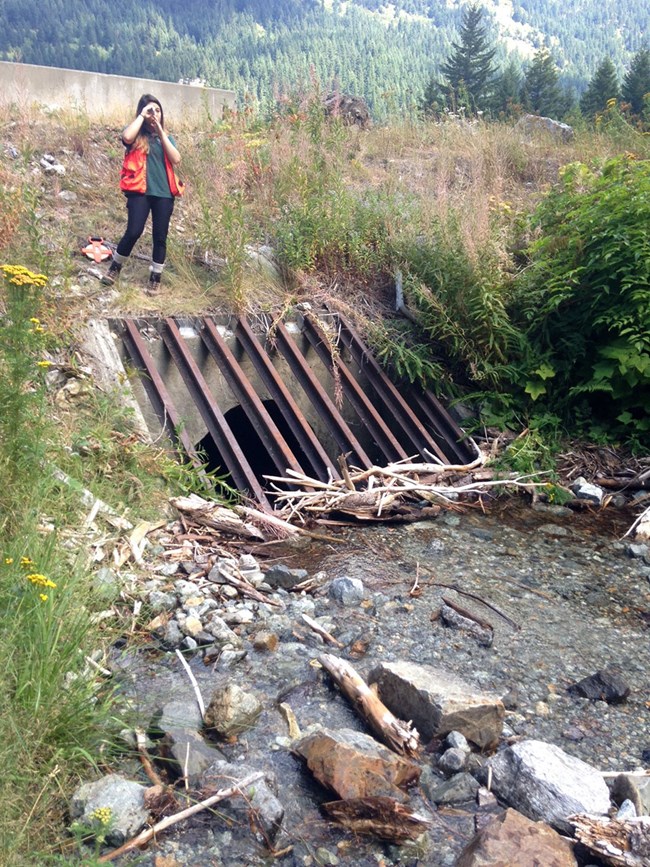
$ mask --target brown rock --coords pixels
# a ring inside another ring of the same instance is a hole
[[[233,682],[222,688],[215,690],[205,714],[205,726],[224,738],[232,737],[252,727],[263,709],[258,699],[252,693],[247,693]]]
[[[367,682],[377,684],[381,701],[401,719],[410,720],[425,740],[446,735],[452,731],[459,731],[469,740],[482,749],[494,748],[498,743],[501,734],[505,710],[500,698],[478,693],[457,677],[428,666],[401,662],[397,663],[381,663],[370,672]]]
[[[461,854],[456,862],[455,867],[578,867],[571,843],[562,837],[545,823],[531,821],[513,809],[508,809],[478,832]]]
[[[421,772],[417,765],[395,754],[369,736],[349,729],[335,731],[322,730],[304,737],[295,747],[297,752],[306,759],[309,769],[321,783],[336,792],[341,799],[366,798],[376,796],[391,797],[404,802],[406,797],[401,788],[417,781]]]

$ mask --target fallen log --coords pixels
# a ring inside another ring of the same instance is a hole
[[[430,826],[430,822],[424,817],[410,811],[407,807],[388,797],[372,797],[358,798],[324,803],[323,807],[330,817],[354,833],[370,834],[383,840],[399,844],[416,839]]]
[[[329,654],[320,654],[318,660],[336,682],[341,690],[349,699],[384,742],[399,755],[417,756],[419,748],[419,734],[410,721],[405,722],[396,718],[348,662]]]
[[[569,818],[569,822],[573,826],[575,838],[603,863],[617,867],[647,867],[650,862],[650,817],[645,816],[621,821],[614,819],[577,815]]]

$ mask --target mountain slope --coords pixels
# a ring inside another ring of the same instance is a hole
[[[0,6],[0,59],[170,80],[201,78],[209,85],[230,88],[264,101],[280,88],[289,88],[307,80],[311,69],[326,88],[335,80],[342,90],[365,96],[379,117],[394,107],[404,110],[419,104],[427,82],[448,53],[459,24],[463,6],[430,0],[347,0],[188,0],[181,4],[173,0],[53,0],[5,0]],[[500,0],[486,4],[502,61],[513,50],[523,60],[542,45],[549,45],[567,83],[582,88],[600,61],[609,55],[620,72],[650,33],[650,6],[625,0],[579,0],[568,10],[557,0]]]

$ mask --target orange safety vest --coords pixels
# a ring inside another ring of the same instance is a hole
[[[120,189],[125,192],[146,193],[146,169],[147,155],[143,150],[134,148],[126,150],[120,176]],[[184,185],[177,177],[167,154],[163,152],[166,172],[171,194],[175,197],[183,195]]]

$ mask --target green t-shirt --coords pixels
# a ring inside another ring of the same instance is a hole
[[[150,136],[149,141],[149,152],[147,156],[147,173],[146,171],[147,183],[146,194],[151,196],[162,197],[172,197],[166,172],[164,158],[164,152],[159,136]],[[168,136],[170,141],[175,147],[175,142],[172,136]]]

